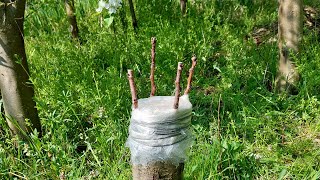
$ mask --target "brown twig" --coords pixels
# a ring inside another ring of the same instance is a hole
[[[180,88],[180,79],[183,66],[183,63],[181,62],[179,62],[178,65],[176,78],[175,85],[176,86],[175,91],[174,107],[174,109],[178,109],[179,105]]]
[[[189,93],[191,90],[192,76],[193,76],[195,65],[196,67],[197,57],[194,55],[193,54],[192,61],[192,65],[190,69],[189,70],[189,74],[187,87],[184,93],[184,95],[190,94]]]
[[[138,101],[136,91],[135,85],[134,81],[133,70],[129,69],[128,72],[128,78],[131,92],[132,98],[132,102],[134,109],[138,108]]]
[[[150,76],[151,86],[151,90],[150,97],[155,95],[156,87],[154,80],[155,63],[155,59],[156,51],[155,53],[156,42],[156,38],[154,37],[152,37],[151,40],[152,47],[151,52],[151,69]]]

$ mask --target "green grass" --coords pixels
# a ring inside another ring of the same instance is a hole
[[[278,53],[276,42],[266,43],[256,46],[252,41],[245,38],[256,27],[267,26],[277,21],[277,4],[273,1],[255,1],[254,5],[248,0],[230,1],[195,1],[194,5],[189,5],[186,18],[181,18],[178,1],[161,0],[157,1],[139,0],[135,2],[139,28],[135,33],[132,27],[128,4],[115,18],[114,24],[109,28],[99,26],[99,17],[96,13],[97,2],[93,0],[83,1],[75,0],[80,33],[83,42],[81,46],[71,41],[63,4],[55,0],[41,1],[28,1],[27,16],[25,23],[25,40],[32,81],[35,86],[37,107],[39,111],[45,136],[41,139],[32,136],[33,143],[29,145],[22,142],[15,148],[5,121],[0,118],[0,179],[26,178],[31,179],[58,179],[64,176],[69,179],[131,179],[130,151],[125,146],[131,109],[131,100],[129,87],[126,75],[127,69],[134,69],[138,94],[140,98],[149,97],[150,39],[153,35],[157,37],[156,73],[157,95],[171,95],[173,91],[177,62],[184,61],[183,87],[186,86],[187,70],[190,66],[192,54],[196,54],[198,58],[193,84],[193,89],[190,95],[194,113],[192,123],[194,130],[195,141],[189,152],[184,172],[185,179],[320,179],[320,95],[319,90],[320,78],[320,48],[318,35],[312,29],[304,28],[304,36],[301,52],[296,63],[303,78],[299,85],[299,94],[294,96],[279,95],[269,90],[267,84],[273,85],[276,72]],[[317,5],[312,1],[305,1],[310,5]],[[218,118],[221,128],[218,135]],[[221,101],[220,111],[218,107],[220,95]]]

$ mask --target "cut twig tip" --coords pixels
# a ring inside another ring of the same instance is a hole
[[[151,37],[151,42],[152,44],[156,43],[157,40],[156,37]]]
[[[183,66],[183,63],[182,62],[178,62],[178,70],[182,70]]]
[[[175,84],[175,92],[174,107],[173,105],[174,109],[178,109],[179,105],[180,89],[180,79],[183,66],[183,63],[181,62],[178,63],[177,72]]]
[[[189,94],[189,93],[191,90],[192,78],[194,71],[194,69],[196,65],[197,61],[197,58],[194,54],[192,58],[191,57],[192,61],[192,64],[190,69],[189,70],[189,76],[187,82],[187,87],[184,93],[185,95]]]
[[[193,64],[195,62],[196,64],[197,58],[195,54],[193,54],[192,59],[191,57]]]

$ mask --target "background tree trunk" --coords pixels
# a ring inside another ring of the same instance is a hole
[[[134,28],[135,31],[138,27],[137,21],[134,9],[133,1],[132,0],[128,0],[130,9],[130,11],[132,19],[132,24]]]
[[[29,72],[25,50],[23,35],[23,27],[25,6],[26,0],[20,0],[12,1],[8,0],[0,1],[0,77],[0,86],[6,119],[12,132],[24,138],[24,133],[20,131],[22,130],[27,133],[36,128],[41,137],[41,126],[34,100],[33,102],[34,90],[29,78]]]
[[[185,15],[186,13],[186,8],[187,0],[180,0],[180,6],[182,15]]]
[[[299,79],[299,74],[297,71],[295,64],[292,60],[292,57],[298,53],[299,49],[299,45],[302,34],[302,12],[303,8],[302,4],[302,0],[279,0],[279,23],[278,27],[279,35],[278,43],[279,49],[279,63],[278,76],[276,80],[276,89],[281,92],[283,91],[287,91],[292,94]]]
[[[75,14],[74,1],[75,0],[65,0],[65,5],[66,13],[68,17],[70,25],[71,34],[74,40],[75,39],[79,39],[79,31],[76,18]]]

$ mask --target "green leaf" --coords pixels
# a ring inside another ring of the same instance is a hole
[[[191,173],[192,173],[197,169],[198,165],[194,165],[192,168]]]
[[[112,16],[108,18],[106,18],[104,19],[105,25],[107,28],[110,27],[111,23],[112,24],[114,17]]]
[[[213,68],[221,73],[221,71],[219,67],[218,67],[216,63],[215,65],[214,63]]]
[[[284,179],[287,174],[287,169],[283,169],[279,175],[278,180],[280,180]]]

